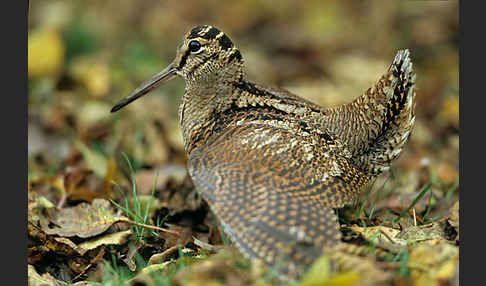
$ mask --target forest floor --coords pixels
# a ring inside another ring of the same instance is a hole
[[[206,204],[197,193],[187,173],[177,110],[184,88],[183,79],[174,80],[116,114],[109,113],[111,106],[171,61],[182,36],[192,25],[213,23],[227,33],[240,48],[250,77],[260,82],[282,87],[324,106],[330,106],[351,101],[372,85],[387,68],[397,49],[409,48],[417,77],[417,121],[409,141],[391,171],[378,177],[355,203],[337,211],[344,243],[352,249],[341,255],[339,272],[331,273],[329,257],[323,256],[300,281],[285,282],[292,285],[458,285],[459,235],[459,170],[458,7],[455,1],[405,1],[399,5],[383,2],[367,5],[336,2],[309,1],[307,6],[288,3],[276,9],[256,1],[235,5],[186,1],[193,5],[177,3],[98,1],[44,1],[31,4],[29,15],[29,52],[28,273],[30,285],[270,285],[278,281],[275,272],[245,259],[231,244]]]

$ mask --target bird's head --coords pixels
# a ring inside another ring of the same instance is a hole
[[[172,79],[177,75],[182,76],[185,80],[187,85],[195,85],[203,83],[207,84],[211,82],[218,83],[226,81],[231,82],[240,79],[243,75],[243,62],[241,54],[227,35],[218,29],[208,25],[203,25],[195,27],[185,34],[182,42],[177,49],[176,56],[172,63],[160,72],[155,75],[148,81],[141,85],[128,96],[120,101],[112,108],[111,112],[115,112],[135,100],[146,94],[153,89]]]

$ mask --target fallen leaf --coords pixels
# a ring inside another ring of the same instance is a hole
[[[111,82],[110,77],[109,68],[106,62],[102,59],[85,56],[76,58],[71,65],[71,73],[74,79],[78,80],[87,90],[89,95],[96,97],[102,97],[108,93],[110,88]]]
[[[410,226],[404,229],[398,234],[397,234],[396,238],[406,240],[408,243],[425,241],[430,240],[445,240],[444,234],[443,230],[438,223],[432,223],[432,224],[421,226]]]
[[[382,226],[364,227],[360,227],[355,225],[350,227],[350,229],[362,235],[365,239],[378,247],[397,253],[401,250],[403,246],[407,244],[407,241],[397,236],[401,232],[396,229],[388,227]]]
[[[122,260],[128,267],[132,272],[135,271],[137,266],[135,262],[135,257],[139,250],[143,245],[142,241],[135,243],[131,243],[130,242],[128,251],[126,255]]]
[[[28,221],[35,225],[39,224],[42,219],[45,223],[47,219],[44,215],[44,213],[46,210],[55,208],[55,206],[52,202],[48,200],[43,196],[38,195],[36,192],[30,191],[28,193]]]
[[[31,286],[51,286],[68,285],[67,283],[56,279],[51,275],[49,273],[45,273],[41,275],[38,274],[34,267],[34,266],[29,264],[28,267],[28,285]]]
[[[151,256],[148,262],[148,265],[156,264],[160,264],[166,262],[167,258],[177,252],[182,246],[183,245],[175,245],[167,249],[161,253],[157,253]]]
[[[111,198],[115,197],[114,191],[114,186],[112,182],[117,180],[119,176],[115,158],[114,157],[110,157],[107,162],[107,168],[104,179],[102,185],[101,190],[104,195],[105,193],[107,197]]]
[[[92,170],[80,167],[76,167],[72,168],[67,168],[67,169],[64,175],[64,188],[67,197],[74,200],[85,200],[91,202],[96,198],[101,196],[104,194],[97,191],[99,183],[99,179],[95,177]]]
[[[76,256],[79,254],[79,250],[76,245],[72,241],[67,238],[61,237],[55,237],[48,235],[40,228],[29,222],[28,225],[28,233],[29,239],[33,239],[36,243],[40,243],[44,247],[46,252],[51,251],[62,254],[68,256]]]
[[[318,259],[316,260],[302,278],[298,284],[298,286],[308,286],[327,285],[324,283],[328,282],[332,275],[331,268],[331,262],[329,256],[323,255]]]
[[[195,237],[193,237],[194,241],[194,244],[201,248],[202,249],[210,252],[214,252],[222,248],[224,246],[218,246],[212,245],[206,242],[204,242],[200,240]]]
[[[455,224],[452,226],[459,227],[459,201],[458,199],[449,210],[449,221]]]
[[[346,272],[352,275],[351,273],[355,273],[359,275],[359,283],[356,284],[362,286],[383,285],[389,285],[391,279],[392,277],[390,272],[386,272],[379,268],[374,258],[367,257],[363,257],[347,253],[345,251],[339,249],[329,254],[338,267],[341,272]],[[353,282],[352,276],[342,279],[346,281]]]
[[[56,226],[43,225],[42,228],[47,234],[56,234],[65,237],[77,236],[81,238],[85,238],[94,236],[104,232],[114,223],[125,220],[126,218],[122,216],[115,215],[108,200],[96,198],[91,204],[83,202],[74,207],[66,208],[60,210],[53,214],[49,219]]]
[[[79,254],[83,255],[87,251],[97,248],[101,246],[112,245],[123,245],[127,241],[129,236],[134,233],[131,230],[124,231],[108,234],[103,235],[99,237],[85,241],[77,245],[77,247],[82,253]]]
[[[417,281],[416,285],[428,285],[435,284],[439,285],[440,280],[450,280],[454,277],[456,268],[459,260],[459,247],[443,243],[444,244],[428,245],[422,244],[412,248],[410,252],[409,260],[407,265],[411,270],[412,279]],[[425,284],[426,282],[430,284]]]
[[[54,29],[47,28],[43,29],[41,28],[30,32],[28,39],[28,73],[29,77],[40,77],[54,75],[59,72],[64,62],[65,47],[60,32]]]

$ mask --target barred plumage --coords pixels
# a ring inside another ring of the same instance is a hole
[[[389,69],[376,84],[351,103],[331,108],[323,108],[287,91],[268,87],[246,80],[241,53],[224,33],[212,26],[197,26],[187,33],[172,64],[114,107],[115,111],[178,74],[186,80],[186,88],[179,112],[188,162],[188,171],[197,189],[208,203],[227,233],[243,253],[254,259],[260,259],[290,277],[297,277],[323,252],[340,244],[339,226],[332,208],[339,208],[354,200],[370,179],[388,168],[393,160],[397,158],[409,136],[414,122],[414,76],[408,50],[399,51]]]

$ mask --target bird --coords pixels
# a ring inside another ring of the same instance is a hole
[[[188,31],[177,49],[175,58],[169,65],[116,104],[110,112],[115,112],[177,76],[185,80],[185,90],[179,110],[179,115],[187,161],[187,169],[196,189],[207,203],[227,235],[245,256],[274,268],[285,277],[300,277],[321,254],[330,253],[341,244],[341,233],[335,210],[353,202],[367,185],[381,173],[388,170],[391,164],[400,154],[412,131],[415,120],[415,77],[409,50],[398,50],[391,64],[372,86],[351,102],[337,106],[323,107],[290,92],[251,81],[247,77],[242,53],[225,33],[212,25],[199,25]]]

